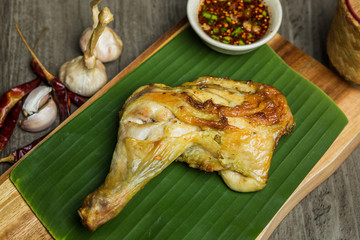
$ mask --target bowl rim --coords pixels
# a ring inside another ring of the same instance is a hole
[[[188,0],[187,5],[187,16],[190,24],[194,30],[202,40],[209,44],[222,49],[230,51],[243,51],[250,50],[254,49],[263,45],[273,38],[278,31],[280,27],[282,21],[282,17],[283,13],[281,4],[279,0],[265,0],[265,3],[270,1],[274,3],[278,9],[279,14],[276,15],[277,23],[272,31],[259,40],[254,43],[246,45],[232,45],[223,43],[215,40],[208,36],[203,30],[198,22],[197,16],[198,15],[194,16],[193,11],[193,7],[195,2],[201,2],[205,0]],[[197,8],[198,10],[198,5]]]

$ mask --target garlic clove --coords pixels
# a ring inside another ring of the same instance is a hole
[[[49,98],[49,94],[52,90],[52,88],[51,87],[43,86],[39,86],[32,91],[30,92],[25,101],[22,109],[25,116],[28,116],[33,114],[37,112],[41,106],[45,104],[48,100]]]
[[[90,69],[87,68],[84,63],[84,57],[80,56],[76,58],[63,64],[60,69],[59,74],[59,79],[68,89],[77,94],[87,97],[91,96],[106,84],[107,78],[105,67],[103,63],[96,59],[94,68]]]
[[[104,63],[113,61],[119,58],[122,52],[123,44],[123,43],[121,39],[111,28],[107,27],[106,27],[100,37],[98,41],[94,50],[94,56],[99,60]],[[91,36],[92,32],[93,32],[93,28],[89,27],[91,28],[88,28],[83,32],[79,42],[80,46],[81,49],[83,53],[86,51],[86,48]]]
[[[34,132],[38,132],[43,130],[49,127],[53,124],[56,119],[57,115],[57,108],[56,104],[52,98],[50,98],[48,102],[37,112],[26,118],[25,119],[20,121],[21,128],[25,130],[25,131]]]

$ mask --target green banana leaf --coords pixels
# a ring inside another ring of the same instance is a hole
[[[58,239],[255,239],[329,147],[348,122],[344,114],[326,94],[287,66],[275,52],[267,45],[245,55],[237,56],[229,56],[212,51],[201,42],[190,28],[188,27],[150,58],[121,80],[27,156],[11,173],[11,178],[22,195],[37,216],[53,236]],[[117,217],[93,232],[86,229],[81,225],[77,211],[86,195],[95,190],[104,180],[109,169],[113,151],[116,143],[119,119],[118,113],[127,97],[140,86],[151,83],[163,83],[172,87],[204,75],[212,75],[240,80],[251,80],[272,85],[279,89],[286,97],[295,118],[297,125],[291,135],[285,136],[281,139],[273,157],[269,174],[268,184],[263,190],[253,193],[238,193],[230,190],[216,173],[208,173],[190,168],[185,164],[175,162],[153,179],[134,197]]]

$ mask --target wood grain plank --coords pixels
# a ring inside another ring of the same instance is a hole
[[[0,210],[1,214],[0,221],[0,239],[52,239],[52,238],[44,227],[30,209],[17,190],[11,181],[8,179],[1,184],[0,191]]]

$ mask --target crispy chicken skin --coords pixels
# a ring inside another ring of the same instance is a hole
[[[78,211],[83,223],[88,229],[93,230],[116,216],[133,196],[150,180],[162,171],[175,160],[185,162],[191,167],[210,172],[218,171],[224,181],[232,190],[242,192],[256,191],[265,187],[272,156],[276,146],[282,135],[290,133],[295,125],[290,109],[283,94],[272,86],[249,81],[238,81],[210,76],[206,76],[174,88],[161,84],[152,84],[138,88],[128,99],[120,114],[120,125],[118,135],[118,141],[113,156],[110,171],[103,185],[85,198],[82,206]]]

